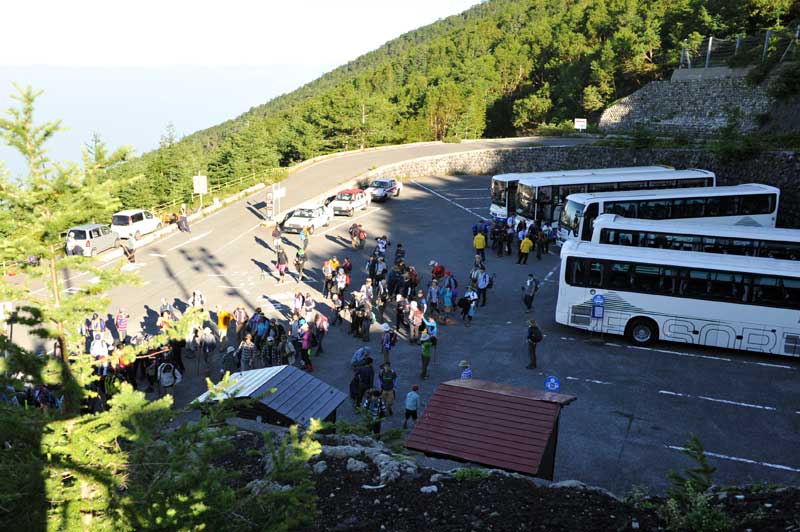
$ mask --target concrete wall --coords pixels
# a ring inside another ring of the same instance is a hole
[[[720,186],[753,182],[769,184],[781,188],[782,194],[778,224],[784,227],[800,227],[800,156],[794,152],[768,152],[746,161],[725,161],[707,151],[692,149],[646,149],[618,148],[584,145],[571,147],[541,147],[490,149],[419,158],[382,166],[365,174],[364,178],[369,179],[381,176],[401,178],[414,178],[432,175],[483,175],[510,172],[525,172],[564,169],[595,168],[646,165],[669,165],[679,169],[690,168],[701,168],[715,172]]]
[[[758,116],[769,112],[774,102],[763,86],[753,86],[740,77],[719,79],[658,81],[652,82],[606,109],[600,117],[600,129],[607,132],[632,132],[637,125],[654,132],[670,134],[685,134],[693,136],[703,136],[715,133],[727,124],[729,109],[739,109],[741,131],[753,131],[759,127]]]

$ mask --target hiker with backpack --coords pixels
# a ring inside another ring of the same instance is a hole
[[[373,389],[368,397],[364,401],[362,406],[365,410],[369,426],[376,438],[380,436],[382,420],[386,417],[386,405],[379,390]]]
[[[254,343],[252,334],[247,333],[237,349],[237,354],[240,361],[241,371],[245,371],[253,369],[253,364],[257,352],[255,343]]]
[[[378,379],[380,384],[381,396],[384,402],[390,416],[393,416],[393,408],[397,378],[396,372],[391,368],[391,364],[389,362],[385,362],[382,366]]]
[[[276,253],[277,256],[276,261],[277,268],[279,275],[279,284],[283,284],[285,280],[285,276],[288,269],[288,257],[285,251],[282,246],[278,245]]]
[[[167,361],[159,364],[157,371],[157,381],[159,385],[159,396],[163,396],[167,393],[170,393],[173,388],[182,381],[182,376],[180,372],[173,363]]]
[[[381,339],[381,350],[384,360],[384,364],[388,364],[390,361],[390,353],[397,341],[397,334],[388,323],[383,323],[381,326],[383,333]]]
[[[537,360],[536,356],[537,344],[543,340],[543,335],[541,330],[536,323],[535,318],[527,321],[528,326],[527,335],[527,340],[529,359],[529,364],[525,367],[528,369],[535,369],[537,366]]]
[[[522,287],[523,297],[523,301],[526,307],[526,313],[530,313],[535,296],[539,289],[539,280],[535,278],[533,274],[528,274],[528,278],[525,283]]]

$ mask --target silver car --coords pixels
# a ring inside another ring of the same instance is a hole
[[[109,226],[104,224],[87,224],[71,228],[66,234],[66,242],[65,247],[67,255],[71,255],[94,256],[108,249],[118,247],[120,242],[118,234],[111,230]]]

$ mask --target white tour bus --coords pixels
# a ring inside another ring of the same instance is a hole
[[[657,221],[625,218],[615,214],[602,214],[594,221],[592,237],[593,243],[689,251],[791,260],[800,260],[800,230],[794,229],[730,226],[726,225],[710,225],[677,221],[667,224]]]
[[[593,221],[603,213],[617,214],[629,218],[669,221],[680,219],[687,221],[697,220],[709,224],[767,227],[775,227],[780,193],[778,188],[760,184],[745,184],[741,185],[701,188],[691,188],[574,194],[568,197],[559,222],[558,239],[563,242],[571,238],[590,241],[592,237]]]
[[[520,180],[517,187],[516,210],[517,217],[529,224],[537,220],[547,223],[553,223],[558,221],[567,196],[577,193],[679,188],[715,186],[715,174],[704,170],[671,170],[665,167],[659,170],[642,172],[612,171],[601,173],[543,178],[528,178]]]
[[[628,248],[571,240],[562,247],[559,291],[555,319],[561,324],[597,332],[625,335],[636,345],[647,345],[658,339],[685,343],[800,357],[800,271],[796,262],[739,256],[718,256],[712,262],[707,254],[686,251]]]
[[[672,171],[673,168],[665,166],[644,166],[640,167],[627,167],[592,169],[547,171],[523,173],[510,173],[496,175],[492,177],[490,190],[491,194],[490,215],[493,220],[504,222],[508,219],[509,215],[514,216],[516,211],[517,188],[519,180],[524,179],[589,175],[620,174],[663,171]]]

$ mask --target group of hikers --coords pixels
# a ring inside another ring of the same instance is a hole
[[[528,257],[531,251],[535,250],[537,259],[541,260],[541,255],[549,253],[549,246],[556,240],[556,232],[555,228],[546,223],[542,225],[538,220],[528,226],[526,220],[520,220],[515,224],[514,218],[509,218],[506,222],[481,219],[472,225],[473,247],[482,260],[486,261],[486,249],[491,240],[491,249],[499,257],[506,255],[512,255],[512,248],[517,246],[517,264],[527,264]]]

